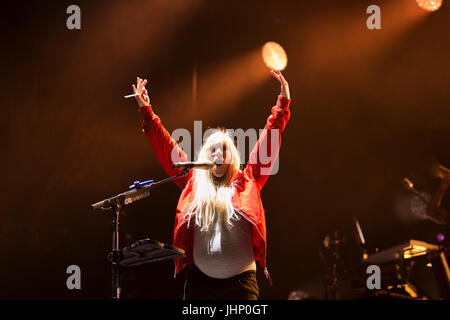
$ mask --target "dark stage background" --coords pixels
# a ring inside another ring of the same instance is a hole
[[[170,132],[178,128],[193,130],[193,120],[203,120],[203,127],[262,128],[279,92],[279,83],[272,78],[259,57],[259,50],[266,41],[277,41],[288,53],[288,67],[283,72],[290,85],[292,100],[290,121],[282,137],[279,172],[270,178],[262,191],[268,228],[268,266],[274,284],[271,288],[259,273],[262,299],[286,299],[292,290],[302,289],[318,299],[323,298],[323,268],[319,253],[324,236],[336,230],[350,234],[353,216],[361,223],[370,251],[391,247],[411,238],[436,243],[436,234],[446,229],[414,215],[410,206],[411,197],[400,182],[403,177],[409,177],[421,191],[432,193],[440,182],[430,170],[438,163],[450,167],[450,61],[450,8],[447,0],[435,14],[424,13],[413,0],[369,1],[215,1],[197,0],[163,1],[42,1],[1,2],[2,49],[1,54],[1,133],[2,203],[0,233],[2,260],[0,267],[0,299],[110,299],[110,267],[105,257],[111,245],[111,220],[109,214],[90,211],[90,204],[124,191],[133,180],[160,179],[167,177],[141,131],[141,119],[134,100],[125,98],[137,76],[149,79],[150,98],[154,109]],[[121,247],[147,237],[171,244],[174,214],[180,190],[171,183],[154,190],[152,196],[127,207],[121,219]],[[174,264],[170,260],[122,271],[123,298],[132,299],[180,299],[183,282],[173,279]],[[82,290],[68,290],[66,268],[73,264],[81,266]],[[381,7],[381,30],[368,30],[366,8],[373,3]],[[71,3],[81,7],[81,30],[68,30],[66,9]],[[192,99],[193,76],[197,73],[197,100]],[[448,196],[442,204],[449,208]]]

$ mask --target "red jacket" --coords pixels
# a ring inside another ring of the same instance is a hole
[[[266,277],[269,277],[266,265],[266,254],[267,248],[265,214],[260,195],[260,191],[269,176],[261,173],[261,169],[270,171],[271,164],[264,165],[259,156],[260,149],[272,158],[272,167],[278,154],[281,141],[281,134],[290,117],[289,104],[290,100],[279,95],[276,106],[272,107],[271,114],[268,119],[265,127],[251,153],[248,164],[244,170],[239,172],[235,182],[236,190],[232,199],[233,206],[239,213],[253,225],[252,235],[255,258],[264,270]],[[188,264],[193,263],[194,228],[192,222],[187,229],[187,220],[185,215],[194,196],[192,170],[189,175],[176,179],[175,182],[182,190],[177,206],[173,238],[173,245],[185,251],[185,258],[175,258],[175,276]],[[188,161],[187,156],[163,126],[159,117],[153,113],[151,106],[146,106],[139,109],[144,119],[142,127],[145,134],[156,154],[160,163],[170,177],[181,173],[180,169],[173,169],[171,155],[174,151],[178,156],[178,161]],[[271,151],[274,142],[277,150]],[[278,133],[272,129],[279,129]],[[279,141],[272,141],[272,137]],[[268,150],[264,148],[268,145]]]

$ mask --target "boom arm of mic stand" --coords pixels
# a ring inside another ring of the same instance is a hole
[[[187,175],[189,171],[181,171],[183,172],[175,176],[164,179],[158,182],[150,183],[142,187],[125,192],[111,198],[100,201],[91,205],[91,209],[95,209],[107,207],[113,211],[113,226],[112,249],[112,258],[111,262],[112,272],[112,299],[116,300],[120,299],[120,294],[121,290],[119,282],[120,279],[119,274],[119,219],[122,204],[126,205],[143,198],[147,197],[150,193],[150,189],[178,178]]]
[[[119,194],[115,196],[98,202],[91,205],[91,209],[95,210],[100,208],[104,208],[111,209],[116,205],[122,203],[126,205],[141,199],[148,197],[150,194],[150,190],[160,185],[174,180],[180,177],[187,175],[190,171],[184,171],[177,175],[158,181],[152,183],[144,186],[138,189],[133,189]]]
[[[435,206],[429,201],[424,198],[420,193],[420,192],[413,187],[411,187],[407,188],[411,191],[424,202],[427,206],[427,210],[426,215],[429,219],[438,224],[447,224],[448,222],[448,212],[444,209],[442,208],[440,212],[439,210],[439,206]],[[437,213],[437,217],[435,214],[433,213]],[[438,216],[442,214],[442,217]]]

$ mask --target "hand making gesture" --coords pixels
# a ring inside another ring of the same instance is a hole
[[[281,95],[286,98],[290,99],[290,95],[288,83],[283,76],[279,70],[276,71],[272,70],[271,69],[271,73],[281,84],[281,91],[280,95]]]
[[[136,99],[138,104],[142,109],[142,107],[150,105],[150,101],[147,90],[146,90],[145,86],[147,82],[147,79],[141,79],[137,76],[137,83],[135,87],[134,83],[132,86],[133,92],[134,93],[139,95],[135,96]]]

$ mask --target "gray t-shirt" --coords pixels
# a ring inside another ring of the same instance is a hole
[[[204,273],[210,277],[222,279],[231,277],[238,274],[247,267],[254,261],[254,255],[252,241],[252,224],[238,214],[237,213],[238,220],[232,220],[232,226],[229,231],[225,226],[221,230],[217,230],[207,233],[200,231],[200,227],[195,224],[195,232],[193,256],[195,265]]]

